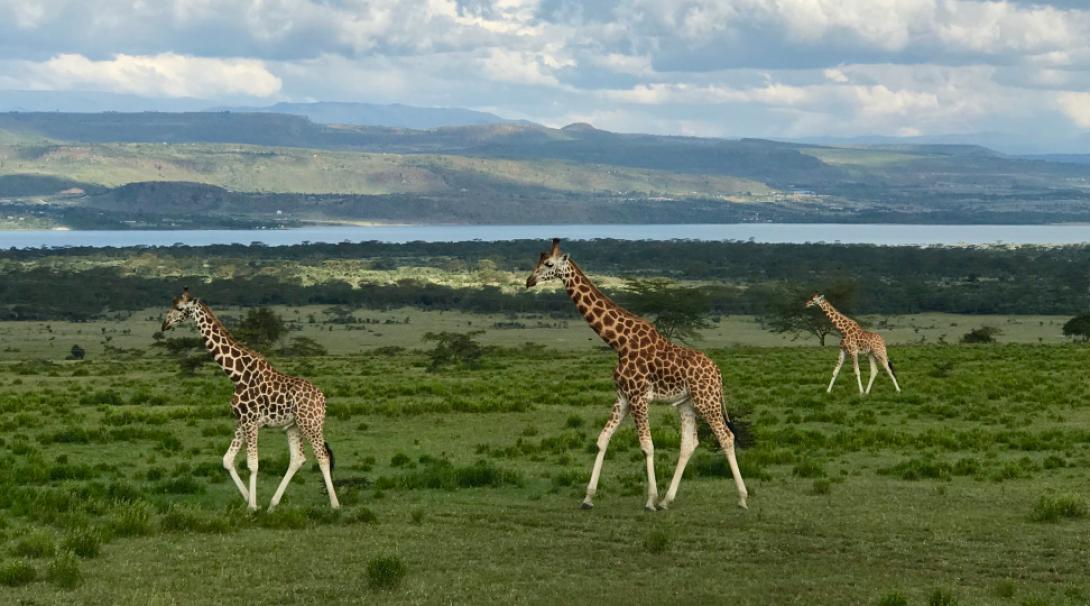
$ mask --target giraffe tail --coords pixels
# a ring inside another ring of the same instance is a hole
[[[894,378],[897,378],[897,375],[896,370],[892,361],[892,360],[887,358],[887,363]]]
[[[327,455],[329,459],[330,465],[330,471],[333,471],[335,468],[335,459],[333,451],[330,446],[328,442],[324,442],[324,448]]]

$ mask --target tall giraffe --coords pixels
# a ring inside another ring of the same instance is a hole
[[[324,440],[325,396],[319,389],[304,379],[283,374],[273,368],[263,356],[239,343],[205,303],[192,297],[186,287],[181,296],[175,299],[163,322],[162,330],[166,331],[189,319],[194,320],[208,350],[236,386],[230,405],[236,418],[235,435],[222,461],[251,511],[257,509],[258,433],[263,426],[283,428],[287,434],[290,451],[290,462],[286,473],[270,502],[270,511],[278,505],[289,482],[305,461],[302,441],[303,436],[310,442],[324,479],[332,509],[340,508],[331,478],[333,452]],[[247,450],[247,463],[250,473],[248,490],[235,470],[235,459],[244,443]]]
[[[725,454],[739,494],[739,506],[746,509],[748,494],[735,457],[735,428],[725,413],[721,372],[717,365],[704,353],[674,344],[662,336],[652,324],[617,305],[598,289],[568,255],[560,252],[558,239],[554,239],[550,253],[543,252],[527,281],[527,288],[548,280],[561,279],[569,296],[594,331],[617,352],[618,362],[613,374],[617,397],[610,416],[596,441],[598,449],[582,508],[591,509],[609,441],[622,420],[630,413],[636,425],[641,449],[645,457],[648,486],[646,510],[667,509],[674,499],[687,463],[698,444],[696,417],[697,411],[710,426]],[[654,450],[648,417],[648,407],[655,400],[675,405],[679,411],[681,436],[679,459],[666,496],[659,502],[653,458]]]
[[[858,323],[841,313],[820,294],[815,293],[806,303],[806,308],[817,306],[824,312],[842,336],[838,361],[827,389],[827,394],[831,391],[847,354],[851,355],[855,374],[861,395],[870,393],[877,374],[877,360],[889,375],[897,391],[901,392],[893,366],[888,356],[884,339],[877,333],[864,330]],[[870,377],[865,391],[862,384],[858,357],[860,353],[867,354],[870,362]]]

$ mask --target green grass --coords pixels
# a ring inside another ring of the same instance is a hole
[[[644,462],[630,421],[613,437],[593,511],[578,509],[594,456],[595,440],[613,401],[611,354],[582,344],[543,351],[506,348],[490,352],[478,370],[431,373],[417,351],[372,355],[349,347],[338,332],[315,331],[331,356],[276,361],[285,371],[302,371],[329,395],[327,438],[338,455],[334,478],[345,510],[332,513],[311,453],[276,511],[250,514],[220,463],[231,437],[230,382],[211,366],[186,379],[153,349],[124,361],[99,352],[84,362],[64,361],[50,351],[45,362],[0,362],[0,603],[214,604],[219,603],[529,603],[717,603],[728,590],[732,603],[990,604],[1007,597],[1053,604],[1080,604],[1090,595],[1085,569],[1086,472],[1090,465],[1090,386],[1084,377],[1090,349],[1071,345],[1006,344],[982,347],[901,344],[895,351],[904,394],[880,377],[870,398],[861,399],[845,376],[831,395],[823,393],[834,359],[832,348],[719,346],[707,348],[725,371],[728,407],[751,421],[757,444],[738,455],[751,492],[749,511],[739,511],[723,457],[703,438],[670,511],[644,512]],[[656,406],[651,414],[659,488],[664,494],[678,453],[678,419],[670,406]],[[266,507],[288,463],[287,442],[278,430],[262,432],[258,501]],[[31,350],[36,335],[0,323],[11,348]],[[54,333],[98,334],[103,324],[53,324]]]

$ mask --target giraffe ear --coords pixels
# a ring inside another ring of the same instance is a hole
[[[567,262],[570,258],[569,254],[565,253],[561,255],[560,259],[563,261]]]

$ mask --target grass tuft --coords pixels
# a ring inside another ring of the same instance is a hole
[[[386,555],[370,559],[367,565],[368,586],[374,590],[390,590],[399,586],[407,573],[407,568],[398,555]]]

